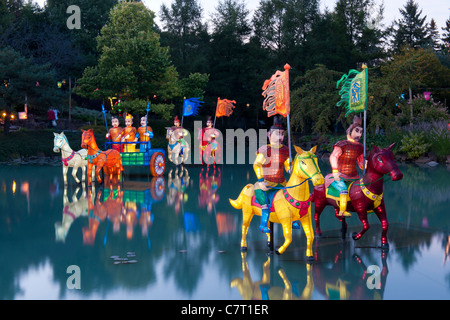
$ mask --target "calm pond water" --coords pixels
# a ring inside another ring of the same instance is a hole
[[[385,183],[385,196],[390,228],[388,234],[391,249],[385,252],[378,248],[381,228],[376,217],[370,216],[371,229],[356,243],[348,235],[343,241],[340,236],[340,224],[329,208],[325,209],[321,220],[324,237],[314,241],[315,263],[309,264],[304,260],[305,240],[303,231],[295,230],[292,244],[284,255],[268,255],[264,236],[256,229],[261,218],[255,217],[248,235],[248,253],[240,253],[241,212],[232,208],[227,198],[236,198],[243,185],[256,180],[251,165],[221,165],[207,174],[200,166],[188,166],[184,172],[167,172],[163,179],[153,179],[145,175],[128,175],[120,192],[97,186],[91,191],[77,186],[69,174],[69,187],[64,188],[61,167],[43,166],[4,166],[0,166],[0,246],[2,257],[0,268],[0,299],[168,299],[219,300],[264,299],[450,299],[450,262],[448,258],[450,243],[450,170],[444,166],[421,168],[413,165],[399,166],[405,176],[402,181]],[[350,233],[361,228],[361,224],[356,215],[347,219]],[[275,247],[282,242],[281,226],[275,225]],[[320,163],[323,172],[330,172],[326,163]],[[77,274],[81,276],[72,281],[68,278]],[[78,282],[80,289],[69,286]],[[68,266],[77,266],[75,272]]]

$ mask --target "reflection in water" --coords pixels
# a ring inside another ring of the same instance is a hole
[[[174,206],[176,215],[180,213],[180,210],[184,210],[183,208],[183,204],[188,201],[188,196],[186,193],[186,189],[189,185],[190,177],[187,168],[181,165],[182,166],[177,166],[175,170],[171,169],[168,174],[168,185],[167,204],[170,206]]]
[[[377,248],[381,228],[375,216],[368,216],[372,226],[363,239],[355,242],[350,238],[352,231],[360,229],[360,222],[356,217],[347,219],[349,227],[347,238],[340,238],[340,224],[329,211],[322,225],[323,237],[314,241],[315,260],[311,265],[304,262],[305,239],[302,230],[295,231],[291,250],[282,256],[266,256],[267,248],[255,224],[248,233],[248,244],[253,250],[242,257],[239,247],[242,218],[226,201],[241,186],[255,180],[251,166],[245,165],[211,167],[188,166],[176,168],[163,178],[155,180],[144,177],[145,181],[125,181],[122,185],[110,188],[98,186],[91,189],[71,184],[64,188],[60,168],[40,166],[0,166],[0,248],[4,258],[0,267],[0,299],[234,299],[450,299],[450,217],[447,212],[450,199],[449,171],[445,167],[421,168],[414,166],[402,166],[403,181],[385,184],[386,200],[390,224],[388,236],[392,247],[386,253]],[[67,289],[67,268],[70,264],[79,266],[82,273],[82,290]],[[367,282],[373,283],[374,270],[379,270],[380,289],[369,289]],[[274,228],[275,247],[283,242],[281,228]],[[125,258],[134,253],[130,260],[137,263],[115,264],[113,257]],[[320,163],[321,169],[327,173],[326,164]]]
[[[164,199],[165,191],[165,182],[164,177],[153,177],[150,183],[138,181],[130,181],[124,182],[122,190],[119,184],[117,189],[110,188],[100,189],[95,195],[95,188],[89,188],[88,199],[88,203],[89,223],[87,227],[83,227],[83,244],[94,245],[98,228],[101,223],[106,221],[106,231],[103,240],[103,245],[106,245],[110,224],[112,225],[113,233],[115,234],[119,233],[122,226],[126,228],[126,238],[129,240],[133,239],[135,228],[138,224],[141,231],[141,236],[148,239],[148,244],[150,249],[149,230],[153,222],[152,205]]]
[[[88,212],[88,201],[87,197],[86,188],[84,184],[82,186],[82,193],[78,198],[78,195],[81,187],[77,187],[75,191],[72,196],[71,201],[69,200],[68,195],[67,185],[65,186],[64,191],[63,199],[62,222],[55,222],[55,227],[56,241],[64,242],[71,226],[76,219],[83,216],[87,218]]]
[[[237,288],[243,300],[309,300],[311,299],[314,286],[312,275],[313,264],[304,264],[306,271],[306,284],[300,293],[299,289],[296,284],[294,286],[288,278],[283,268],[277,268],[277,273],[283,283],[283,286],[274,285],[271,280],[271,274],[273,271],[271,265],[271,257],[268,257],[262,266],[263,273],[260,281],[253,281],[249,269],[247,261],[247,252],[241,252],[242,264],[242,278],[236,278],[231,281],[230,286],[233,288]]]
[[[202,168],[199,175],[199,189],[200,194],[198,198],[199,205],[200,209],[206,207],[208,214],[212,212],[216,213],[216,205],[220,198],[220,197],[217,191],[220,187],[221,181],[221,171],[219,167],[214,165],[211,171],[209,165],[206,169]]]

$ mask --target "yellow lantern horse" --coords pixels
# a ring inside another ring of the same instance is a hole
[[[303,151],[300,147],[294,146],[297,154],[294,160],[292,173],[285,187],[277,192],[273,198],[271,207],[270,222],[282,224],[285,241],[281,247],[275,252],[278,254],[283,254],[292,241],[292,223],[300,220],[307,239],[307,244],[306,255],[309,260],[313,260],[312,246],[314,238],[314,232],[311,220],[311,212],[309,186],[307,182],[311,180],[314,186],[316,186],[324,183],[324,179],[319,169],[315,152],[317,147],[313,147],[310,151]],[[242,229],[241,250],[246,252],[247,246],[246,237],[250,223],[254,215],[261,215],[261,207],[254,199],[254,184],[248,184],[242,190],[239,196],[236,200],[229,199],[232,206],[236,209],[242,209],[243,217]],[[267,234],[269,240],[269,234]]]

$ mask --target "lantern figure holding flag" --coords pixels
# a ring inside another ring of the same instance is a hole
[[[288,126],[288,140],[289,146],[287,147],[282,144],[284,137],[284,130],[281,117],[275,116],[273,125],[268,132],[269,144],[258,149],[256,159],[253,165],[258,182],[255,186],[255,198],[262,208],[262,218],[259,230],[265,233],[273,232],[272,228],[267,227],[269,220],[271,202],[271,198],[278,190],[277,188],[283,187],[286,183],[284,176],[283,169],[287,171],[291,171],[291,165],[292,161],[291,152],[290,125],[289,121],[290,111],[289,72],[290,68],[289,64],[284,65],[285,72],[278,71],[265,81],[262,88],[263,92],[262,94],[265,98],[263,102],[263,110],[267,111],[269,117],[276,115],[280,115],[287,118]],[[293,222],[293,228],[299,228],[298,222]]]
[[[354,116],[353,122],[347,130],[347,139],[339,141],[333,146],[333,150],[330,156],[330,162],[332,170],[332,174],[326,177],[327,182],[331,181],[329,191],[330,195],[335,190],[339,208],[338,217],[352,216],[347,210],[348,194],[349,187],[351,183],[359,179],[357,168],[357,164],[361,169],[365,170],[364,162],[366,157],[366,114],[368,98],[368,77],[367,66],[363,64],[361,72],[351,69],[348,74],[344,74],[337,83],[337,89],[341,84],[342,86],[339,92],[341,99],[336,105],[340,107],[343,103],[346,109],[345,117],[354,112],[364,112],[364,125],[359,117]],[[364,133],[364,144],[359,143],[359,139]]]

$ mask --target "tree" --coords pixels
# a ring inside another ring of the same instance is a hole
[[[275,1],[263,0],[255,12],[252,22],[253,23],[254,33],[253,39],[261,43],[262,47],[268,50],[269,57],[273,59],[274,64],[278,64],[282,61],[288,61],[291,65],[296,67],[293,72],[299,72],[305,70],[305,48],[308,36],[319,17],[319,2],[316,0],[290,0],[286,1],[276,0]]]
[[[9,46],[27,58],[32,58],[34,63],[41,64],[50,63],[55,70],[58,78],[62,79],[72,75],[80,75],[83,69],[85,61],[82,53],[75,45],[71,36],[52,23],[50,23],[46,13],[35,4],[28,3],[21,8],[21,15],[0,35],[0,42],[4,47]]]
[[[83,62],[83,67],[80,71],[80,75],[85,66],[90,66],[94,65],[98,59],[99,55],[96,45],[96,38],[100,33],[101,29],[107,21],[110,11],[120,0],[98,0],[94,1],[88,0],[46,0],[45,12],[48,18],[48,23],[52,25],[52,28],[57,28],[61,32],[69,36],[75,47],[81,53]],[[72,5],[77,5],[80,9],[80,17],[81,29],[67,29],[67,19],[71,16],[67,12],[67,8]]]
[[[79,86],[76,92],[83,96],[95,99],[104,99],[115,96],[120,98],[124,101],[131,101],[123,104],[131,108],[125,111],[132,113],[145,109],[145,101],[156,95],[160,103],[180,96],[180,91],[178,85],[178,73],[169,59],[168,48],[161,47],[158,34],[153,30],[154,24],[154,13],[146,8],[141,2],[122,2],[110,12],[110,21],[101,29],[101,35],[97,38],[98,48],[101,53],[97,66],[86,68],[82,78],[78,80]],[[169,118],[174,105],[165,103],[163,107],[153,106],[152,111],[165,118]],[[134,100],[140,100],[140,103],[130,103]]]
[[[431,19],[431,20],[428,26],[428,34],[426,38],[426,47],[430,48],[434,51],[439,51],[440,47],[440,45],[439,41],[440,37],[438,29],[436,23],[434,19]]]
[[[380,67],[381,74],[376,79],[373,88],[368,88],[374,98],[371,110],[373,116],[377,116],[379,120],[378,125],[387,128],[391,123],[392,119],[392,115],[396,113],[395,105],[399,103],[402,112],[406,113],[412,121],[416,115],[410,113],[413,106],[406,104],[410,100],[409,91],[411,88],[411,96],[428,88],[432,88],[433,97],[442,99],[449,98],[450,76],[450,69],[444,67],[430,49],[424,49],[420,48],[416,49],[405,47],[399,53],[394,55],[391,61]],[[405,103],[401,104],[398,98],[401,94],[405,94]]]
[[[441,29],[444,31],[441,39],[443,43],[441,49],[448,54],[450,53],[450,18],[446,20],[446,25]]]
[[[327,69],[324,65],[317,65],[314,69],[308,71],[302,76],[297,77],[293,82],[293,86],[297,88],[291,92],[291,123],[294,128],[302,132],[325,133],[332,131],[338,122],[345,123],[345,111],[336,107],[336,102],[340,100],[336,88],[336,82],[341,76],[339,72]]]
[[[209,41],[209,36],[207,30],[207,25],[202,23],[202,9],[196,0],[175,0],[170,9],[164,4],[161,7],[161,19],[164,25],[161,35],[161,44],[169,47],[172,60],[178,71],[182,77],[186,77],[191,73],[208,71],[207,52]]]
[[[243,1],[229,0],[220,1],[212,18],[213,32],[211,36],[212,40],[210,44],[211,50],[211,55],[209,59],[211,66],[210,84],[208,89],[209,95],[213,97],[211,102],[215,106],[218,97],[232,99],[244,104],[250,102],[249,95],[254,93],[253,89],[248,88],[255,83],[252,71],[251,55],[246,44],[249,38],[251,31],[251,27],[249,21],[249,12]]]
[[[337,35],[337,42],[338,50],[347,61],[347,66],[334,66],[339,70],[345,71],[350,68],[355,68],[357,63],[365,62],[367,64],[375,64],[386,55],[382,47],[384,36],[384,32],[380,29],[381,25],[378,22],[382,20],[384,9],[383,5],[377,8],[374,0],[337,0],[335,11],[333,15],[334,19],[334,31]]]
[[[25,96],[30,110],[46,110],[47,108],[60,102],[62,98],[55,85],[56,81],[54,71],[51,70],[49,64],[45,65],[34,64],[31,59],[26,58],[10,48],[5,48],[0,51],[0,105],[5,109],[8,116],[5,119],[4,133],[9,134],[10,117],[9,116],[15,107],[23,106],[25,102]]]
[[[412,0],[408,0],[403,9],[399,9],[402,16],[401,20],[396,20],[391,27],[391,32],[393,35],[393,40],[392,45],[395,51],[399,52],[402,47],[406,45],[413,48],[422,47],[426,45],[427,41],[427,33],[426,16],[422,17],[422,10],[419,11],[419,5]]]

